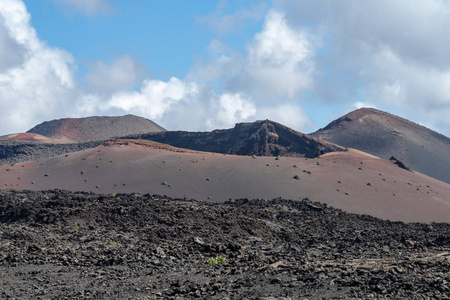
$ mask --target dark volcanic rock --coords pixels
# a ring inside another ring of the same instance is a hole
[[[125,138],[146,139],[167,144],[177,147],[195,150],[220,153],[242,155],[275,156],[279,155],[282,156],[315,157],[322,154],[335,151],[342,151],[346,149],[331,143],[325,142],[304,134],[272,121],[267,120],[265,121],[257,121],[253,123],[238,123],[233,129],[219,130],[215,130],[211,132],[198,132],[170,131],[130,136]]]
[[[40,159],[72,152],[79,151],[95,147],[101,144],[103,142],[100,141],[94,142],[70,144],[42,144],[19,142],[0,142],[0,164],[8,164],[28,161]]]
[[[104,117],[68,118],[44,122],[30,129],[27,133],[34,133],[49,137],[64,136],[78,142],[87,142],[111,139],[133,134],[139,134],[152,132],[165,131],[165,129],[150,120],[132,115],[127,115],[118,117]]]
[[[450,224],[438,223],[422,224],[383,221],[372,217],[349,214],[318,203],[277,199],[271,201],[242,199],[220,204],[173,199],[164,196],[132,194],[104,195],[58,191],[31,192],[2,190],[0,194],[0,273],[2,284],[0,292],[2,299],[190,299],[390,299],[450,299]]]

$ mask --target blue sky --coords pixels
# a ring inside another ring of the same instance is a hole
[[[450,3],[442,0],[369,0],[365,1],[299,0],[196,0],[191,1],[159,0],[1,0],[0,8],[0,134],[24,131],[45,120],[96,115],[122,115],[130,113],[146,117],[171,130],[208,130],[233,127],[236,122],[250,122],[259,119],[272,119],[303,132],[312,132],[345,113],[363,106],[372,106],[404,117],[450,136],[450,53]]]

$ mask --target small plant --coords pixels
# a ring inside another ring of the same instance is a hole
[[[31,184],[34,185],[35,183],[35,181],[32,181]]]
[[[365,169],[361,167],[357,168],[360,170],[364,170]]]
[[[225,258],[223,256],[219,255],[214,258],[210,258],[205,262],[212,266],[215,265],[219,264],[223,264],[225,262]]]
[[[65,157],[68,157],[70,155],[66,154],[65,153]]]
[[[381,179],[384,181],[386,181],[386,178]]]
[[[297,180],[300,180],[300,177],[297,173],[293,178]]]
[[[266,166],[271,166],[268,164],[266,164]]]
[[[89,179],[84,179],[84,182],[87,182],[88,180]]]
[[[230,203],[235,203],[235,199],[230,199]]]
[[[7,168],[6,171],[10,171],[10,168]]]
[[[101,166],[97,165],[96,164],[96,168],[99,168]]]
[[[360,164],[364,164],[365,163],[361,161]]]
[[[212,196],[208,196],[207,200],[208,199],[212,199]]]
[[[162,185],[166,186],[168,184],[166,183],[168,182],[164,181],[163,180]]]
[[[340,189],[337,189],[338,192],[340,192]]]
[[[280,155],[279,155],[274,159],[276,160],[280,160]]]
[[[44,176],[46,177],[50,176],[50,173],[45,173]]]
[[[309,160],[309,158],[305,158],[305,160]]]
[[[23,178],[21,177],[20,175],[18,178],[19,180]]]
[[[113,246],[117,244],[117,242],[111,241],[108,243],[109,246]]]
[[[350,195],[350,193],[348,192],[346,192],[345,195]]]
[[[294,164],[293,167],[296,168],[298,167]]]
[[[206,177],[206,181],[210,181],[210,180],[209,176],[207,179]]]
[[[340,180],[338,180],[339,185],[341,183],[343,182]]]
[[[431,186],[429,185],[427,185],[427,188],[431,188]]]
[[[256,155],[252,155],[252,158],[255,159],[256,159]]]
[[[97,190],[99,187],[100,189],[100,185],[96,185]]]
[[[167,162],[163,160],[162,163],[165,164]]]
[[[78,223],[73,223],[75,224],[71,224],[69,228],[71,231],[79,231],[80,227]]]
[[[318,161],[315,163],[318,165],[320,165],[320,162]]]
[[[367,184],[368,186],[372,186],[374,185],[370,182],[368,182]]]
[[[79,173],[82,175],[84,175],[85,171],[84,170]]]

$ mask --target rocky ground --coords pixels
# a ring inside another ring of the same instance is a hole
[[[47,144],[31,143],[16,141],[0,141],[0,164],[11,164],[47,158],[54,156],[83,150],[93,148],[103,143],[104,141],[82,143],[66,144]]]
[[[383,221],[372,217],[350,214],[307,200],[299,201],[277,200],[232,200],[221,204],[169,198],[164,196],[132,194],[98,195],[91,193],[75,193],[57,190],[40,192],[1,190],[0,198],[0,299],[285,299],[450,299],[450,223],[408,223]]]

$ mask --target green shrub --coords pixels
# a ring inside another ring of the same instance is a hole
[[[320,165],[320,162],[318,161],[315,163],[318,165]]]
[[[44,176],[48,177],[49,175],[50,177],[50,173],[45,173]]]
[[[216,256],[215,258],[211,258],[206,261],[206,263],[207,263],[212,266],[215,265],[219,264],[223,264],[224,263],[226,259],[222,256],[220,255]]]
[[[293,178],[297,180],[300,180],[300,177],[297,173]]]
[[[166,185],[165,186],[168,184],[166,183],[168,182],[164,181],[163,180],[162,185]]]
[[[251,156],[253,157],[251,158],[256,159],[256,156],[254,155]]]
[[[279,155],[274,159],[276,160],[280,160],[280,155]]]
[[[368,182],[367,184],[368,186],[372,186],[374,185],[370,182]]]

